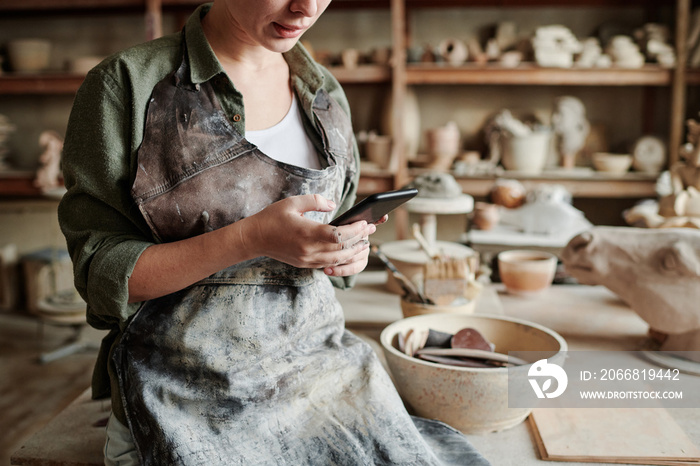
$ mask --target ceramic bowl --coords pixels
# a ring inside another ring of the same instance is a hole
[[[628,154],[616,154],[599,152],[592,155],[592,162],[595,169],[601,172],[613,174],[625,174],[630,168],[634,158]]]
[[[7,47],[9,62],[11,69],[16,72],[29,73],[35,73],[43,71],[49,67],[51,47],[51,42],[47,40],[37,39],[16,39],[8,42]]]
[[[398,334],[409,329],[431,329],[454,334],[465,327],[475,328],[494,344],[496,352],[505,353],[512,351],[538,351],[543,358],[563,359],[563,352],[567,350],[566,341],[556,332],[534,323],[506,317],[476,314],[468,315],[446,314],[430,314],[401,319],[387,326],[380,335],[381,346],[398,391],[410,411],[421,417],[440,420],[467,434],[480,434],[508,429],[522,422],[531,413],[531,408],[508,408],[508,368],[470,368],[445,365],[425,361],[408,356],[398,350]],[[517,367],[526,375],[530,365]]]
[[[543,251],[525,250],[512,250],[499,253],[498,258],[499,275],[508,292],[512,294],[519,294],[523,295],[539,293],[550,287],[556,271],[557,259],[555,255]]]

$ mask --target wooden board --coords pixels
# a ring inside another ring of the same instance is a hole
[[[24,315],[0,314],[0,464],[9,465],[11,454],[81,394],[90,384],[92,372],[96,357],[96,351],[87,351],[71,355],[47,364],[39,364],[40,353],[51,351],[63,346],[74,334],[74,330],[68,327],[44,325],[43,339],[40,335],[38,320]],[[80,340],[99,342],[106,332],[85,328]]]
[[[11,465],[36,466],[99,466],[105,463],[102,448],[105,441],[105,430],[104,421],[110,415],[111,407],[109,400],[101,401],[94,401],[90,399],[90,390],[88,389],[55,418],[44,428],[31,437],[21,448],[12,455]]]
[[[629,463],[651,465],[683,465],[700,464],[700,451],[691,441],[666,410],[661,408],[648,409],[612,408],[599,409],[591,408],[580,409],[561,408],[557,409],[535,409],[529,419],[542,460],[558,461],[612,463]]]

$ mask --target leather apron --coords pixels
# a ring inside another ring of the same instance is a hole
[[[303,465],[444,464],[420,432],[432,429],[448,435],[441,440],[457,461],[448,464],[476,464],[466,461],[465,439],[444,424],[416,424],[406,412],[390,380],[369,346],[344,329],[343,313],[328,277],[318,270],[296,268],[264,256],[229,267],[181,291],[145,302],[129,323],[113,355],[127,419],[142,465]],[[323,90],[317,94],[312,106],[315,124],[323,139],[322,170],[305,169],[273,160],[243,138],[228,121],[209,83],[191,84],[188,61],[184,55],[181,67],[155,86],[148,108],[144,139],[138,154],[138,171],[131,193],[157,239],[166,243],[217,229],[260,211],[269,204],[288,196],[319,193],[340,205],[356,167],[350,121],[339,105]],[[333,213],[314,212],[307,215],[318,222],[329,222]]]

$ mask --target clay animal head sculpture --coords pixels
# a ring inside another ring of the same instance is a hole
[[[623,227],[595,227],[572,239],[563,251],[561,258],[568,273],[584,284],[605,286],[614,292],[650,325],[652,331],[664,334],[663,350],[700,351],[700,249],[700,231],[689,229],[647,229]]]

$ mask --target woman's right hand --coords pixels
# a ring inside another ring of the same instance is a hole
[[[256,214],[245,219],[246,227],[241,229],[241,242],[257,256],[266,256],[299,268],[326,268],[355,262],[364,255],[364,251],[369,248],[368,236],[376,231],[376,226],[363,221],[338,227],[320,223],[305,217],[304,213],[312,211],[329,212],[335,210],[335,204],[318,194],[289,197],[272,204]]]

